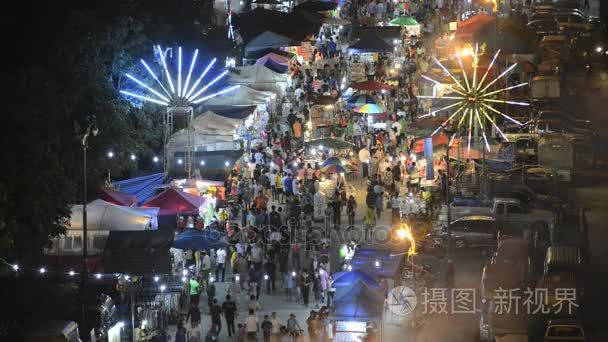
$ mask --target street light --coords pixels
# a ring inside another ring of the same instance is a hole
[[[88,273],[88,258],[87,227],[88,229],[87,222],[87,157],[88,139],[90,135],[96,136],[99,132],[99,130],[96,125],[95,119],[93,118],[93,122],[89,125],[86,131],[81,140],[83,156],[83,210],[82,214],[83,220],[83,246],[82,283],[83,289]],[[110,151],[107,155],[111,158],[114,154]]]
[[[159,161],[159,158],[156,156],[153,157],[153,162],[156,163],[160,162]]]
[[[130,157],[131,160],[134,161],[136,160],[136,155],[135,154],[131,154]]]
[[[107,154],[108,158],[110,158],[110,159],[114,157],[114,153],[111,151],[110,150]]]

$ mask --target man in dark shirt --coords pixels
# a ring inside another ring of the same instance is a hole
[[[231,337],[235,332],[235,319],[237,308],[236,304],[232,300],[230,295],[226,295],[226,301],[222,305],[221,310],[223,311],[226,322],[228,332],[228,336]]]
[[[211,321],[212,325],[216,326],[217,330],[216,331],[218,336],[221,330],[221,318],[222,308],[218,303],[217,299],[214,298],[213,301],[210,311]]]

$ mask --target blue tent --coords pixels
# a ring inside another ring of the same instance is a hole
[[[288,65],[278,63],[269,58],[264,64],[264,66],[271,70],[282,74],[287,73],[289,69]]]
[[[373,290],[378,291],[382,289],[381,285],[378,282],[373,276],[366,272],[358,270],[352,271],[335,273],[333,276],[334,280],[331,287],[337,288],[335,289],[348,287],[358,282],[362,282],[364,285]]]
[[[201,231],[195,230],[188,230],[178,234],[173,242],[172,247],[184,250],[203,250],[216,249],[229,245],[226,241],[225,234],[221,232],[212,230],[205,230]]]
[[[150,175],[128,179],[112,183],[115,189],[116,189],[121,193],[136,196],[139,205],[140,204],[145,202],[152,197],[163,183],[167,173],[157,173]]]
[[[363,282],[357,282],[347,288],[337,289],[335,295],[333,305],[334,308],[330,315],[330,319],[334,320],[349,321],[356,321],[371,322],[381,320],[384,301],[384,297],[382,296],[381,292],[375,291],[366,286]]]
[[[357,249],[351,261],[351,263],[353,270],[362,270],[372,275],[376,278],[393,278],[398,276],[400,267],[401,267],[403,260],[403,255],[395,255],[393,256],[391,251],[386,249]]]

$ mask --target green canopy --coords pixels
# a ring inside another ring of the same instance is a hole
[[[420,24],[413,18],[411,17],[397,17],[395,18],[389,22],[389,24],[397,26],[415,26]]]

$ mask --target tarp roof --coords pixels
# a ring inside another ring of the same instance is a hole
[[[276,61],[272,59],[268,59],[263,63],[257,63],[256,61],[256,64],[260,64],[273,71],[278,73],[283,74],[287,73],[289,70],[289,65],[287,64],[281,63]]]
[[[228,80],[229,84],[247,85],[253,89],[265,91],[271,91],[283,94],[289,81],[289,75],[279,73],[272,70],[263,65],[256,65],[245,66],[231,69]]]
[[[372,275],[364,271],[358,270],[352,270],[354,271],[342,272],[338,272],[333,274],[333,280],[332,287],[337,288],[343,288],[348,287],[357,282],[361,281],[369,288],[377,291],[382,289],[381,285],[378,282]]]
[[[269,31],[264,31],[256,36],[245,43],[244,48],[245,53],[253,51],[258,50],[269,48],[275,48],[286,47],[290,46],[297,45],[297,43],[291,39],[287,37],[277,33]]]
[[[123,230],[128,231],[143,230],[153,228],[156,224],[156,218],[159,211],[158,207],[151,206],[147,208],[140,208],[120,206],[98,199],[87,204],[87,229],[90,231],[108,231]],[[82,230],[83,221],[82,219],[83,205],[73,205],[71,208],[71,216],[68,230]]]
[[[288,58],[289,60],[293,59],[296,55],[292,53],[279,49],[273,48],[269,48],[265,49],[259,50],[253,52],[246,57],[251,58],[257,59],[265,56],[270,53],[276,54],[280,56]]]
[[[403,255],[399,255],[391,256],[391,251],[387,249],[357,249],[351,261],[351,264],[354,270],[363,270],[377,278],[393,278],[398,275],[399,269],[402,263]],[[379,261],[380,267],[375,267],[375,261]]]
[[[195,130],[199,130],[204,133],[210,135],[214,134],[225,135],[232,135],[244,121],[243,119],[233,119],[222,116],[215,113],[211,111],[207,111],[193,118],[192,124]]]
[[[228,131],[220,132],[216,130],[209,134],[206,129],[197,129],[195,128],[192,134],[192,140],[194,151],[207,151],[228,150],[232,150],[236,147],[234,136],[232,131]],[[170,154],[178,152],[184,152],[188,150],[189,143],[187,131],[185,130],[180,130],[171,136],[167,144],[167,149]]]
[[[380,291],[369,289],[363,282],[357,282],[348,287],[337,289],[334,295],[333,310],[330,315],[330,319],[335,320],[361,321],[368,322],[377,321],[381,319],[384,299]]]
[[[272,96],[272,92],[256,90],[246,86],[240,86],[239,88],[227,93],[219,95],[206,101],[205,105],[210,106],[248,106],[265,104],[267,100]]]
[[[231,119],[237,119],[244,120],[248,118],[255,110],[257,106],[228,106],[218,105],[220,106],[213,105],[209,105],[206,103],[195,108],[194,114],[198,115],[207,111],[210,111],[218,115]]]
[[[135,195],[128,194],[122,193],[111,188],[107,187],[102,187],[101,189],[100,198],[106,201],[117,205],[128,206],[132,206],[137,204],[137,199]]]
[[[170,248],[175,234],[169,230],[157,230],[155,231],[131,232],[110,232],[104,253],[104,272],[111,273],[118,273],[134,275],[167,274],[171,273],[171,261]]]
[[[384,41],[378,34],[373,31],[369,31],[361,35],[359,41],[349,47],[349,51],[356,53],[379,52],[393,52],[393,47]]]
[[[197,196],[171,188],[168,188],[163,192],[152,198],[142,205],[144,207],[156,207],[160,208],[159,215],[171,215],[183,213],[197,214],[199,213],[199,209],[205,202],[205,197]]]
[[[166,177],[166,173],[157,173],[149,175],[118,181],[112,183],[115,189],[122,193],[136,196],[139,205],[144,202],[154,195]]]
[[[258,59],[257,58],[256,64],[260,64],[262,65],[267,62],[266,61],[270,59],[277,63],[286,65],[290,65],[289,64],[292,58],[273,52],[269,52],[263,56]]]

